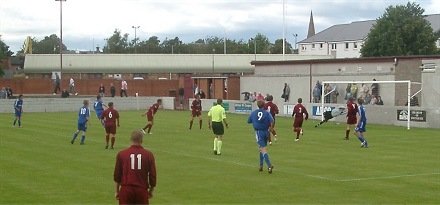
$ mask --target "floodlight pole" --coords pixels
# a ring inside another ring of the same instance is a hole
[[[62,44],[63,39],[62,30],[63,26],[62,21],[62,2],[67,0],[54,0],[60,2],[60,43],[59,47],[60,51],[60,87],[62,87],[62,77],[63,61],[63,42]]]
[[[136,55],[137,51],[137,29],[141,27],[139,26],[133,26],[131,27],[135,29],[135,33],[134,46],[134,52]]]

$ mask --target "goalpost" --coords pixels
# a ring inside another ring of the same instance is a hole
[[[382,84],[399,84],[397,83],[407,84],[407,111],[408,115],[407,120],[407,128],[409,131],[410,127],[410,118],[411,104],[410,106],[411,98],[413,97],[417,94],[421,92],[422,88],[412,96],[411,95],[411,84],[412,82],[408,80],[404,80],[402,81],[324,81],[322,82],[321,97],[321,110],[324,110],[324,107],[325,97],[335,91],[336,90],[332,90],[331,92],[325,94],[324,85],[327,84],[346,84],[350,83],[363,84],[361,83],[367,84],[371,84],[375,83]],[[323,121],[324,118],[323,113],[321,117]],[[422,83],[418,83],[416,84],[420,84]]]

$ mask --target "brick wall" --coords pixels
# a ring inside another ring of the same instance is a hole
[[[179,80],[127,80],[128,86],[128,95],[133,97],[137,91],[140,96],[169,96],[171,90],[178,90]],[[10,85],[15,94],[21,93],[26,94],[52,94],[54,89],[53,84],[53,80],[49,79],[0,79],[0,87]],[[116,95],[119,95],[121,85],[121,81],[117,80],[103,79],[99,80],[83,79],[75,79],[75,90],[81,95],[94,95],[98,94],[98,89],[101,83],[106,87],[106,95],[110,95],[110,84],[113,83],[116,88]],[[69,90],[69,79],[62,78],[62,88]]]

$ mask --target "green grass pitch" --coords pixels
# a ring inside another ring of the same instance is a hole
[[[352,133],[349,141],[342,140],[345,134],[345,125],[329,122],[318,128],[313,128],[317,121],[309,120],[304,123],[304,135],[299,142],[294,142],[294,134],[291,130],[292,118],[278,117],[276,127],[279,140],[267,149],[274,168],[273,174],[268,174],[266,164],[264,173],[258,171],[259,156],[252,127],[246,123],[247,115],[227,114],[230,127],[225,133],[221,157],[212,154],[213,134],[207,127],[207,115],[203,112],[204,124],[202,131],[198,129],[198,119],[194,123],[193,130],[188,129],[190,111],[174,111],[158,110],[152,135],[145,135],[144,146],[155,154],[158,174],[158,183],[151,204],[440,204],[440,130],[414,128],[407,130],[403,127],[367,125],[367,137],[371,148],[361,150],[359,142]],[[129,133],[133,130],[138,130],[145,125],[146,119],[140,116],[143,111],[121,111],[121,126],[118,130],[115,150],[105,150],[105,132],[92,112],[92,123],[87,132],[86,145],[70,144],[71,137],[76,128],[76,112],[52,113],[25,113],[22,120],[24,128],[12,128],[13,114],[0,114],[0,204],[117,204],[114,194],[113,169],[117,152],[129,146]]]

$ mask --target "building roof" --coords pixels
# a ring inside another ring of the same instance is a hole
[[[298,44],[316,43],[323,42],[321,43],[330,42],[328,43],[335,42],[339,42],[356,41],[363,40],[367,37],[370,30],[374,24],[375,24],[376,20],[369,20],[365,21],[356,21],[351,23],[345,24],[340,24],[332,26],[320,32],[313,36],[298,42]],[[440,14],[435,14],[431,15],[426,15],[425,19],[430,22],[434,32],[439,31],[440,29]]]
[[[254,66],[249,63],[252,61],[258,60],[265,61],[283,61],[282,55],[272,54],[211,54],[63,54],[63,73],[254,73]],[[25,59],[24,68],[25,73],[47,73],[60,70],[60,58],[59,54],[27,54]],[[308,56],[302,55],[289,54],[285,56],[285,60],[315,59],[322,58],[330,58],[330,56],[322,55],[312,55]]]

